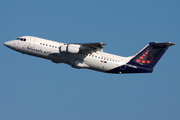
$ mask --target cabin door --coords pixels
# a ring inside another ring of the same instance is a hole
[[[30,45],[31,49],[33,47],[35,47],[36,39],[37,38],[31,37],[30,40]]]

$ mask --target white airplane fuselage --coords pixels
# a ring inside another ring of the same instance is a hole
[[[139,54],[142,50],[135,55],[130,57],[123,57],[103,52],[100,50],[93,51],[89,52],[83,51],[83,50],[76,53],[69,53],[65,51],[61,51],[65,48],[62,47],[69,45],[69,44],[66,43],[61,43],[36,37],[30,36],[23,36],[15,40],[9,41],[4,43],[4,45],[16,51],[21,52],[21,53],[30,55],[43,58],[50,60],[55,63],[64,63],[76,68],[80,69],[81,68],[85,68],[102,72],[117,73],[148,73],[152,72],[153,68],[149,68],[147,64],[145,68],[144,66],[144,62],[140,63],[139,64],[139,60],[136,60],[138,63],[137,65],[133,63],[134,64],[129,64],[132,60],[132,58]],[[172,45],[174,45],[173,43],[169,43],[168,47],[167,48]],[[146,64],[150,63],[148,59]],[[91,49],[91,45],[90,47],[87,49]],[[162,47],[165,43],[163,43]],[[71,45],[73,45],[74,44],[70,44]],[[153,45],[155,44],[154,42]]]
[[[56,63],[64,63],[68,64],[73,67],[78,68],[86,68],[103,72],[106,72],[112,69],[120,66],[127,63],[130,59],[131,58],[121,57],[116,55],[110,54],[100,51],[98,51],[90,53],[81,52],[72,54],[68,53],[62,53],[59,51],[59,47],[65,45],[67,45],[67,43],[61,43],[36,37],[30,36],[24,36],[20,38],[25,38],[26,40],[27,41],[19,40],[15,40],[4,43],[4,44],[12,49],[22,53],[25,54],[32,55],[38,57],[44,58]]]

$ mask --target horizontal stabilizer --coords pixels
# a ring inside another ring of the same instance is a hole
[[[167,47],[168,47],[176,44],[169,42],[166,43],[149,43],[154,47],[160,48]]]

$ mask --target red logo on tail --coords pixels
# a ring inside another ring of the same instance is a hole
[[[146,54],[147,56],[150,51],[151,50],[147,50],[143,55],[142,53],[142,57],[141,55],[137,60],[136,58],[136,62],[145,64],[146,63],[150,64],[154,59],[153,55],[151,55],[151,59],[149,60],[144,60],[144,59],[146,56]]]

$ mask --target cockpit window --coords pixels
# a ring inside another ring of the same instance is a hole
[[[26,41],[26,38],[18,38],[15,40]]]

